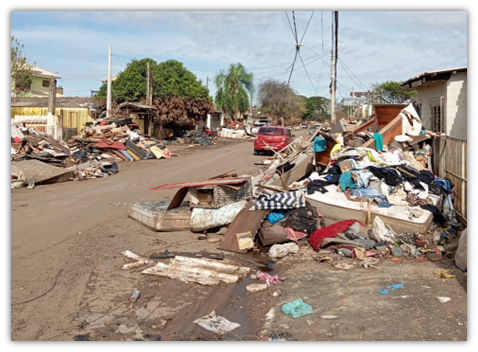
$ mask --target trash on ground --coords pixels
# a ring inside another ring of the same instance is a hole
[[[278,275],[276,275],[272,276],[267,273],[258,271],[260,272],[257,273],[257,278],[261,280],[265,280],[268,284],[271,284],[280,283],[280,279]]]
[[[210,259],[190,258],[186,257],[176,256],[167,264],[160,262],[153,266],[142,271],[143,274],[154,275],[166,277],[173,279],[178,279],[184,283],[195,282],[204,285],[216,285],[221,282],[228,283],[235,283],[241,278],[245,277],[250,272],[250,268],[236,265],[222,263],[216,260]]]
[[[439,279],[440,278],[448,279],[457,277],[454,275],[450,275],[456,270],[450,269],[435,269],[434,272],[435,277]]]
[[[193,321],[195,323],[207,330],[217,333],[219,335],[223,335],[230,331],[231,331],[241,326],[240,324],[232,322],[221,316],[217,316],[214,309],[210,314],[204,316]]]
[[[259,284],[255,283],[257,284],[251,284],[246,286],[246,289],[247,291],[252,293],[262,291],[268,289],[269,285],[268,283],[263,284]]]
[[[441,303],[445,303],[452,300],[451,299],[450,297],[437,297],[437,300],[441,302]]]
[[[284,244],[276,244],[272,246],[269,250],[269,256],[273,258],[282,258],[288,255],[289,254],[296,254],[299,250],[299,248],[297,244],[293,243],[288,243]]]
[[[386,287],[388,288],[386,289],[381,289],[377,291],[382,294],[388,294],[390,293],[388,289],[391,289],[389,290],[393,291],[397,289],[402,288],[405,286],[402,284],[394,284]]]
[[[282,312],[287,315],[291,316],[294,318],[296,318],[313,313],[313,308],[309,305],[303,302],[302,298],[293,301],[285,304],[282,307]]]

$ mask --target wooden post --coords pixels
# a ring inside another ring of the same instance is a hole
[[[55,115],[56,95],[56,79],[52,77],[50,78],[49,89],[49,94],[48,109],[48,113],[52,114],[50,115]]]
[[[107,91],[107,101],[106,116],[109,117],[111,116],[111,102],[112,98],[111,87],[111,80],[112,82],[111,73],[111,64],[112,48],[110,43],[109,45],[108,64],[108,72]]]
[[[147,65],[147,77],[146,92],[146,96],[149,101],[150,93],[150,64],[148,60]]]

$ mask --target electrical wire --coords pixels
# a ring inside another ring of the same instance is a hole
[[[342,59],[339,59],[339,61],[346,72],[345,67],[349,70],[352,75],[360,82],[359,86],[365,90],[367,90],[366,86],[362,83],[359,79],[343,61]],[[348,76],[353,80],[352,77]],[[356,84],[357,82],[354,81]]]
[[[286,16],[289,23],[290,28],[295,39],[295,37],[294,32],[289,18],[286,10],[285,12]]]
[[[298,43],[298,40],[297,31],[295,17],[295,11],[292,11],[293,20],[294,24],[295,35],[296,43]]]
[[[323,11],[321,11],[321,23],[322,39],[322,53],[325,57],[324,44],[324,38],[323,21]]]
[[[302,58],[301,55],[299,51],[297,51],[299,57],[303,65],[303,67],[307,75],[312,86],[313,88],[314,86],[314,85],[306,68],[303,61],[302,62]]]
[[[314,13],[314,11],[313,11],[310,18],[308,22],[305,30],[302,37],[300,42],[302,42],[307,31],[309,25],[311,21],[312,17]]]
[[[298,50],[297,52],[296,50],[294,59],[292,65],[292,66],[289,77],[287,84],[287,87],[289,87],[290,80],[292,75],[295,63],[298,55]]]

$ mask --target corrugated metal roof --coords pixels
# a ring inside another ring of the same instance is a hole
[[[142,104],[138,102],[126,102],[119,104],[117,107],[117,109],[120,109],[129,105],[140,109],[157,109],[154,107]]]
[[[403,87],[405,85],[412,81],[419,79],[423,77],[429,76],[433,74],[437,74],[446,73],[457,71],[458,72],[467,71],[467,66],[463,66],[465,67],[460,67],[447,69],[443,70],[431,71],[425,72],[415,77],[411,78],[402,84]]]
[[[11,103],[11,107],[48,107],[49,97],[45,98],[35,97],[33,98],[17,98]],[[88,108],[80,105],[74,101],[68,98],[61,97],[57,97],[55,103],[56,107],[62,107],[67,108],[65,107],[76,108]]]

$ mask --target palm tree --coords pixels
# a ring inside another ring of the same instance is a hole
[[[234,119],[237,113],[245,113],[249,107],[249,94],[254,94],[253,74],[247,72],[245,68],[241,63],[231,64],[227,71],[221,69],[215,77],[215,84],[217,88],[215,99],[216,107],[224,111],[224,113]]]

